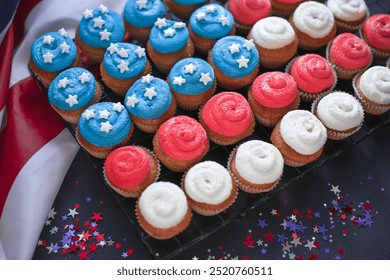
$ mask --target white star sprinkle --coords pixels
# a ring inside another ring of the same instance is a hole
[[[134,108],[135,106],[139,101],[136,97],[136,95],[134,94],[128,97],[126,105],[131,107]]]
[[[213,5],[209,5],[205,7],[207,8],[205,9],[207,13],[214,13],[215,12],[217,8]]]
[[[118,44],[116,43],[110,43],[110,45],[107,49],[110,53],[111,54],[116,53],[114,52],[118,52]]]
[[[174,28],[180,28],[178,29],[186,27],[186,24],[183,22],[177,22],[174,24]]]
[[[117,111],[117,112],[121,113],[122,111],[125,107],[119,102],[115,103],[113,105],[113,110]]]
[[[68,107],[72,107],[77,104],[78,104],[78,99],[77,101],[78,95],[73,95],[69,94],[67,99],[64,101],[70,106]]]
[[[167,26],[166,19],[164,18],[157,18],[156,22],[153,24],[156,26],[160,29],[166,26]]]
[[[248,51],[254,48],[255,46],[254,42],[253,44],[253,39],[249,39],[251,40],[245,40],[245,43],[242,45],[246,48],[247,48]]]
[[[201,82],[205,85],[206,85],[213,80],[210,78],[210,74],[209,72],[207,73],[201,73],[201,78],[198,80]]]
[[[193,74],[193,72],[198,68],[193,64],[191,63],[184,66],[184,73],[188,73]]]
[[[101,29],[105,23],[105,19],[104,21],[100,15],[99,17],[95,18],[93,18],[93,22],[94,22],[93,26],[94,28],[98,28]]]
[[[57,88],[66,88],[66,87],[70,82],[67,77],[62,78],[64,79],[60,79],[57,86],[59,87]]]
[[[113,128],[113,126],[109,123],[111,122],[108,121],[100,123],[100,131],[103,132],[107,133],[108,134]]]
[[[60,49],[61,49],[61,53],[69,53],[70,48],[70,44],[69,46],[65,41],[59,45]]]
[[[82,72],[82,74],[78,76],[78,78],[83,85],[85,82],[89,82],[90,80],[90,74],[86,72]]]
[[[155,87],[150,87],[152,88],[146,88],[145,91],[144,96],[149,98],[149,100],[152,100],[154,96],[157,96],[157,92],[155,91]]]
[[[293,241],[289,242],[292,244],[296,247],[298,246],[296,245],[302,245],[302,243],[300,241],[300,237],[296,237],[298,238],[294,238]]]
[[[303,247],[308,247],[311,252],[312,247],[313,248],[318,248],[314,245],[314,241],[307,241],[307,244]]]
[[[99,39],[103,40],[107,40],[108,42],[109,38],[109,37],[111,34],[112,33],[107,31],[109,30],[105,29],[101,32],[99,32],[99,35],[102,37]]]
[[[50,44],[55,40],[53,39],[55,38],[50,35],[46,35],[48,36],[44,36],[43,41],[43,43],[51,45]]]
[[[137,0],[136,3],[136,4],[138,8],[138,9],[143,10],[141,9],[147,8],[147,0]]]
[[[231,54],[233,54],[237,52],[240,52],[240,44],[235,43],[231,43],[233,44],[229,46],[228,49],[229,49]]]
[[[120,71],[120,73],[124,73],[125,71],[129,71],[129,66],[128,68],[129,63],[128,61],[122,60],[121,60],[119,65],[117,65],[117,67]]]
[[[240,68],[244,68],[242,67],[248,68],[248,65],[249,59],[247,59],[243,56],[241,56],[241,58],[236,60],[239,64],[238,68],[239,67]]]
[[[44,63],[52,63],[52,61],[54,57],[54,55],[50,52],[45,53],[47,54],[42,55],[43,59],[44,59]]]
[[[226,16],[221,16],[218,20],[219,24],[220,22],[222,26],[225,26],[230,24],[230,21],[228,17]]]
[[[49,218],[54,219],[56,214],[58,213],[56,211],[55,213],[55,208],[54,207],[49,211],[48,216],[48,217],[46,218],[51,219]]]
[[[90,118],[94,118],[95,116],[94,110],[92,109],[87,109],[82,113],[82,117],[86,118],[88,121]]]
[[[104,110],[99,111],[99,118],[102,119],[108,119],[110,115],[110,112],[108,110],[104,109]]]
[[[292,246],[288,244],[288,242],[281,244],[282,246],[282,251],[286,251],[290,252],[290,248],[292,248]]]
[[[144,85],[144,83],[149,84],[150,84],[150,83],[154,78],[152,75],[148,74],[147,75],[142,77],[142,81],[141,81]]]
[[[167,37],[173,37],[175,35],[176,31],[176,30],[172,28],[167,28],[169,29],[164,30],[164,36]]]
[[[342,191],[339,190],[339,186],[333,186],[332,184],[332,187],[330,191],[333,192],[334,192],[335,196],[336,195]]]
[[[88,19],[93,17],[93,10],[87,9],[81,14],[83,15],[85,19]]]
[[[135,51],[136,55],[137,53],[138,58],[144,57],[146,56],[145,49],[146,48],[143,48],[139,46],[138,46],[136,50]]]
[[[196,19],[198,20],[202,20],[206,18],[206,13],[202,12],[198,12],[195,16]]]
[[[109,12],[109,10],[105,5],[101,4],[100,3],[99,8],[100,12],[104,14]]]
[[[179,85],[180,86],[185,83],[186,83],[186,79],[185,79],[181,76],[177,76],[179,77],[174,77],[173,84]]]
[[[63,37],[67,37],[68,36],[68,32],[63,28],[62,28],[58,30],[58,33]]]
[[[117,50],[117,54],[121,57],[124,58],[128,58],[128,54],[130,50],[128,49],[121,48],[118,52]]]

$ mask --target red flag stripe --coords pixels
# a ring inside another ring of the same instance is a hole
[[[0,48],[0,112],[4,108],[6,103],[10,77],[12,61],[12,56],[14,48],[13,26],[12,23],[3,41]]]

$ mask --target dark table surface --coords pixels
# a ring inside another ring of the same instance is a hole
[[[276,189],[264,195],[251,195],[241,192],[235,204],[225,212],[215,217],[203,217],[195,214],[189,228],[177,237],[163,241],[154,240],[142,231],[134,216],[134,199],[124,199],[112,191],[105,183],[101,175],[102,162],[92,158],[83,150],[79,151],[66,176],[43,229],[33,259],[229,259],[390,259],[390,145],[390,112],[380,116],[366,115],[364,125],[360,131],[347,139],[340,141],[327,141],[323,155],[315,162],[301,168],[285,167],[282,180]],[[222,148],[213,144],[206,158],[225,164],[229,153],[233,147]],[[390,0],[365,0],[372,14],[390,12]],[[151,148],[151,137],[136,130],[129,144],[138,144]],[[245,140],[258,139],[269,141],[270,130],[257,125],[254,133]],[[179,183],[182,174],[170,172],[163,167],[161,179]],[[350,81],[339,81],[335,88],[353,93]],[[384,65],[386,61],[375,61],[375,65]],[[302,104],[301,108],[308,109],[311,104]],[[179,113],[194,114],[179,110]],[[323,49],[316,52],[323,54]]]

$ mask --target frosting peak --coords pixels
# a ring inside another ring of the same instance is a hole
[[[233,14],[235,18],[242,23],[250,25],[256,23],[257,21],[270,15],[271,9],[271,4],[270,0],[230,0],[229,5],[229,9]]]
[[[361,19],[365,16],[367,8],[366,4],[365,4],[364,0],[328,0],[326,4],[327,4],[327,6],[332,12],[336,18],[346,21],[357,21]]]

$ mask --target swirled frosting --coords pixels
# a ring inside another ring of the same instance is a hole
[[[233,15],[235,19],[245,24],[251,25],[257,22],[257,21],[270,15],[271,11],[271,4],[270,0],[229,0],[229,9]]]
[[[298,3],[303,1],[305,0],[278,0],[278,2],[289,4],[293,4]]]
[[[371,51],[368,45],[361,39],[357,36],[351,33],[342,33],[335,38],[332,42],[329,52],[330,52],[330,57],[333,63],[347,70],[356,70],[365,67],[370,64],[371,60]]]
[[[65,110],[76,110],[81,108],[87,105],[93,98],[95,94],[96,90],[96,82],[95,78],[92,73],[85,69],[76,67],[68,69],[60,73],[51,83],[48,90],[48,94],[49,102],[54,106],[60,109]]]
[[[367,7],[364,1],[365,0],[328,0],[326,4],[328,8],[332,11],[333,15],[337,18],[346,21],[357,21],[365,17],[366,13]]]
[[[334,23],[334,17],[332,13],[329,8],[325,5],[321,3],[312,1],[301,3],[294,12],[293,17],[293,22],[297,29],[313,38],[319,39],[324,37],[328,35],[331,31],[333,27]]]
[[[124,43],[120,42],[120,43],[111,44],[111,45],[105,53],[103,60],[103,64],[104,68],[110,76],[114,77],[118,79],[125,79],[132,78],[136,76],[141,74],[145,68],[146,64],[146,60],[145,49],[142,48],[134,44],[128,43]]]
[[[241,94],[234,92],[222,92],[215,95],[207,101],[202,110],[201,115],[206,126],[211,130],[221,135],[228,136],[235,136],[244,132],[250,125],[252,121],[252,112],[249,104],[245,98]]]
[[[88,45],[93,47],[100,48],[105,48],[109,47],[110,43],[114,43],[122,41],[125,33],[123,20],[120,14],[113,10],[101,5],[100,7],[93,10],[88,10],[84,11],[83,16],[79,24],[78,29],[79,35],[81,40]]]
[[[207,2],[207,0],[172,0],[175,2],[179,4],[189,6],[193,5]]]
[[[234,25],[234,18],[232,14],[226,9],[220,5],[216,4],[209,4],[201,7],[195,10],[191,15],[189,22],[192,31],[199,36],[211,39],[218,39],[228,35],[231,32]]]
[[[187,95],[197,95],[203,93],[213,86],[215,80],[214,71],[210,64],[204,60],[197,58],[185,58],[176,63],[171,70],[168,77],[170,86],[173,90],[179,93]]]
[[[77,53],[77,49],[75,43],[64,32],[62,35],[58,32],[50,32],[43,35],[33,42],[31,49],[31,56],[32,60],[37,67],[46,71],[50,72],[54,72],[63,70],[70,66],[74,61],[76,57]]]
[[[386,105],[390,104],[390,69],[386,67],[380,66],[374,66],[365,71],[361,76],[359,85],[361,90],[366,98],[375,102],[382,105]]]
[[[316,54],[307,54],[300,57],[293,62],[290,73],[294,78],[297,83],[299,89],[305,92],[310,93],[318,93],[323,91],[329,88],[334,84],[335,80],[334,73],[330,64],[326,59]]]
[[[363,109],[359,101],[349,94],[344,92],[335,91],[325,96],[318,102],[316,110],[318,117],[325,126],[331,129],[342,131],[357,127],[363,122],[364,114]]]
[[[272,108],[279,108],[284,107],[290,104],[294,101],[298,94],[298,90],[297,85],[294,79],[291,75],[281,72],[274,71],[276,72],[267,72],[262,74],[255,79],[251,87],[252,93],[256,101],[261,104],[267,107]]]
[[[251,31],[251,35],[254,40],[256,44],[263,48],[270,49],[277,49],[282,48],[290,44],[294,41],[296,35],[294,30],[289,22],[282,18],[273,16],[271,17],[264,18],[256,22]]]
[[[129,115],[126,109],[119,103],[103,102],[94,104],[84,111],[79,120],[78,127],[79,131],[83,138],[95,146],[104,147],[108,147],[116,145],[122,142],[127,136],[130,130],[132,123]]]
[[[327,139],[327,133],[326,129],[319,119],[310,112],[305,110],[295,110],[287,113],[282,119],[280,125],[280,132],[284,141],[294,150],[299,153],[305,155],[310,155],[315,153],[321,149],[325,143]]]
[[[177,160],[191,160],[198,157],[204,153],[208,143],[208,139],[205,131],[199,122],[192,118],[185,116],[177,116],[170,119],[161,125],[157,132],[160,148],[170,157]]]
[[[132,146],[127,146],[116,149],[107,156],[104,167],[105,173],[110,182],[117,187],[124,190],[128,190],[139,185],[146,180],[150,171],[151,166],[150,157],[149,153],[144,149],[140,147]]]
[[[212,60],[215,65],[228,77],[237,78],[244,77],[250,75],[258,67],[259,61],[259,54],[256,48],[253,43],[240,36],[228,36],[218,40],[215,44],[212,50]]]
[[[228,171],[221,164],[211,161],[206,161],[199,163],[189,169],[185,176],[184,185],[185,191],[190,198],[198,202],[216,205],[224,202],[231,194],[233,186],[232,183],[232,179]]]
[[[163,229],[172,227],[180,223],[185,217],[188,210],[188,204],[184,192],[175,184],[168,182],[156,182],[147,187],[142,193],[139,199],[139,206],[140,212],[145,220],[151,225],[157,228],[161,228]]]
[[[240,145],[236,152],[235,159],[235,166],[241,177],[250,182],[256,184],[267,184],[275,182],[280,178],[283,172],[284,162],[283,158],[279,150],[271,144],[260,140],[251,140]]]
[[[125,100],[125,105],[130,114],[144,119],[155,119],[159,117],[165,113],[170,107],[172,102],[172,95],[169,88],[168,84],[162,79],[148,75],[138,80],[131,86],[126,95]]]
[[[379,49],[386,50],[390,50],[390,14],[377,14],[368,18],[364,24],[363,28],[364,34],[370,44],[371,45]]]
[[[163,53],[170,53],[178,51],[184,48],[188,42],[189,36],[188,29],[184,23],[159,18],[155,23],[155,24],[151,31],[149,38],[152,47],[157,51]]]
[[[165,14],[166,10],[164,5],[161,0],[150,0],[144,1],[132,0],[128,0],[125,5],[123,15],[125,20],[130,24],[137,27],[142,28],[148,28],[153,26],[157,18],[163,18]]]

